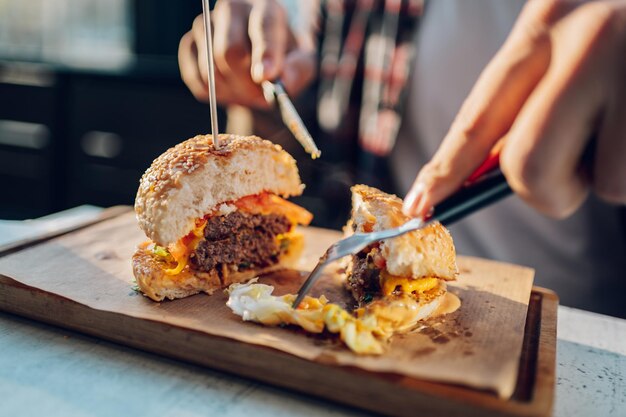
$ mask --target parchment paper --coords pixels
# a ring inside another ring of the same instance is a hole
[[[99,310],[112,311],[135,317],[161,321],[207,333],[274,348],[312,361],[351,366],[373,371],[399,374],[417,378],[456,384],[493,391],[503,398],[509,398],[514,391],[521,352],[525,320],[534,274],[529,268],[468,257],[458,257],[460,277],[448,287],[461,298],[462,304],[458,311],[447,316],[430,320],[414,332],[394,337],[383,356],[357,356],[334,339],[309,335],[291,328],[270,328],[242,321],[225,306],[227,296],[220,291],[209,297],[203,294],[179,300],[156,303],[131,290],[133,280],[130,258],[136,247],[146,236],[138,229],[133,212],[119,217],[10,255],[0,258],[0,273],[26,285],[59,295]],[[338,232],[313,228],[302,228],[307,246],[299,269],[309,270],[330,243],[341,236]],[[264,277],[259,281],[277,286],[275,294],[294,292],[307,274],[294,271],[283,271]],[[324,293],[330,300],[344,304],[351,301],[335,275],[330,273],[317,285],[314,294]]]

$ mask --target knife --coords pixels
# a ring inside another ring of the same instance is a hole
[[[284,86],[280,80],[272,82],[267,80],[262,82],[263,93],[267,102],[271,104],[275,102],[277,103],[283,122],[302,146],[306,152],[310,154],[312,159],[320,157],[321,153],[286,92]]]

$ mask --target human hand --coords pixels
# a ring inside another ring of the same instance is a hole
[[[316,56],[312,28],[297,36],[290,30],[285,9],[275,0],[219,0],[211,14],[212,18],[217,101],[224,104],[238,104],[251,107],[263,108],[268,107],[259,84],[265,80],[274,80],[280,77],[287,91],[295,96],[306,87],[314,77],[316,72]],[[199,15],[193,22],[192,29],[181,38],[178,54],[179,63],[182,79],[195,97],[201,101],[208,101],[207,70],[207,55],[203,16]]]
[[[626,204],[626,0],[583,3],[567,1],[531,0],[523,9],[508,39],[482,73],[433,158],[419,173],[404,203],[405,214],[424,217],[432,207],[454,192],[488,155],[493,146],[501,146],[500,165],[511,187],[522,199],[541,212],[559,218],[568,216],[581,205],[590,190],[608,202]],[[592,155],[590,163],[584,161],[583,155]]]

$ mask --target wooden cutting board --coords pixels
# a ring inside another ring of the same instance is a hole
[[[187,316],[219,314],[208,309],[205,295],[169,303],[152,303],[132,293],[126,281],[120,286],[120,280],[127,280],[128,254],[117,251],[115,245],[129,246],[113,234],[103,233],[110,223],[112,231],[135,227],[131,215],[124,215],[90,228],[7,255],[0,259],[0,309],[149,351],[233,373],[384,414],[407,416],[422,413],[435,416],[548,416],[551,411],[554,389],[557,296],[546,290],[534,288],[528,305],[516,386],[512,397],[505,401],[490,392],[423,380],[393,373],[372,372],[352,366],[339,366],[331,361],[313,361],[273,348],[271,342],[264,345],[247,343],[240,338],[205,331],[206,327],[194,326]],[[306,232],[308,247],[301,266],[303,270],[309,269],[319,255],[339,234],[334,231],[310,228]],[[88,246],[93,259],[120,267],[109,267],[106,274],[95,270],[80,252],[83,246]],[[134,303],[141,307],[145,302],[152,308],[149,318],[128,311],[128,305]],[[93,283],[84,285],[90,275],[100,277],[95,294]],[[294,273],[272,277],[277,282],[284,279],[294,280]],[[135,240],[139,236],[134,231],[127,234]],[[120,298],[120,288],[129,293]]]

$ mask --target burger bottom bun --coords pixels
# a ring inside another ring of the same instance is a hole
[[[225,288],[234,283],[242,283],[260,275],[274,271],[291,268],[299,258],[304,246],[304,240],[302,235],[294,233],[290,238],[290,244],[286,252],[280,255],[278,263],[264,268],[238,271],[232,266],[224,267],[220,277],[217,268],[207,272],[193,271],[188,264],[178,275],[169,275],[165,273],[163,263],[159,261],[152,255],[145,250],[145,244],[140,246],[132,257],[133,272],[138,286],[143,294],[155,301],[161,301],[167,298],[171,300],[185,297],[204,292],[210,295],[216,290]]]
[[[444,280],[439,280],[437,287],[417,297],[413,295],[405,294],[398,296],[391,296],[381,297],[364,306],[365,312],[377,316],[379,328],[389,336],[395,333],[403,333],[412,329],[421,321],[437,315],[448,313],[439,309],[446,304],[446,298],[455,296],[447,292],[447,286]]]

